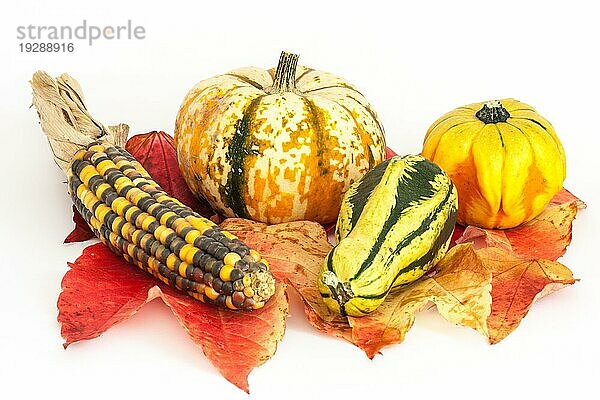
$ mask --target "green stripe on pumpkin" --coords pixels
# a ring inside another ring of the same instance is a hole
[[[252,153],[251,147],[248,142],[249,133],[251,130],[251,125],[259,105],[262,99],[265,95],[254,98],[244,110],[242,119],[237,122],[236,126],[236,130],[229,144],[226,155],[227,160],[231,168],[228,174],[227,181],[223,189],[222,197],[225,199],[226,205],[233,210],[237,217],[250,218],[244,199],[244,190],[246,178],[245,158]]]
[[[328,171],[324,169],[329,167],[325,166],[324,159],[324,145],[325,147],[324,136],[323,123],[321,122],[323,118],[320,113],[319,108],[308,98],[303,96],[301,98],[306,108],[308,115],[308,122],[311,127],[311,131],[315,133],[316,137],[314,138],[317,144],[317,151],[318,165],[323,174],[326,174]]]

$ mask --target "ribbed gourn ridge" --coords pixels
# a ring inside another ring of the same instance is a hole
[[[201,216],[164,192],[143,167],[132,155],[120,147],[100,144],[93,144],[75,154],[67,172],[69,192],[77,209],[98,238],[114,252],[169,285],[192,296],[201,301],[234,310],[250,310],[262,308],[275,291],[275,280],[268,268],[268,264],[257,251],[251,249],[231,233],[222,230],[211,221]]]

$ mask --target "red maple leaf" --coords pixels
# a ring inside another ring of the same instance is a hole
[[[58,300],[58,320],[61,325],[61,333],[65,340],[64,347],[76,342],[97,337],[114,325],[131,317],[145,304],[159,297],[166,303],[194,342],[200,346],[206,356],[225,378],[243,390],[249,391],[247,377],[251,370],[265,362],[274,354],[277,344],[283,337],[288,306],[284,284],[278,284],[275,295],[268,301],[263,309],[251,312],[231,311],[205,304],[164,284],[143,271],[131,265],[113,253],[101,242],[86,248],[76,262],[68,264],[71,268],[62,279],[62,291]]]

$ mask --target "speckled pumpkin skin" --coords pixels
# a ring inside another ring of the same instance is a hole
[[[370,169],[384,160],[386,148],[383,129],[376,115],[363,95],[342,79],[331,74],[299,66],[295,74],[295,90],[273,92],[275,71],[255,68],[243,68],[199,82],[186,96],[177,117],[175,131],[175,142],[181,172],[193,193],[206,199],[216,211],[227,217],[238,216],[268,223],[278,223],[297,220],[311,220],[326,224],[336,220],[344,193],[351,184],[359,179]]]

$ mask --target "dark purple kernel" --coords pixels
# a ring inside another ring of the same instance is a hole
[[[209,253],[214,255],[216,251],[220,246],[221,245],[217,242],[211,242],[207,247],[206,251]]]
[[[226,295],[232,295],[234,291],[233,290],[233,286],[232,282],[224,282],[222,285],[221,292]]]
[[[243,247],[239,246],[234,250],[233,251],[238,254],[243,258],[244,257],[249,254],[249,250],[247,247]]]
[[[203,279],[205,284],[212,287],[213,280],[214,278],[212,274],[211,273],[208,273],[204,274],[204,279]]]
[[[215,257],[220,260],[224,259],[225,256],[229,253],[229,249],[227,247],[223,246],[222,246],[216,250],[215,253]]]
[[[185,270],[185,277],[190,278],[191,278],[193,274],[195,269],[192,265],[188,265]]]
[[[226,298],[228,297],[222,294],[217,297],[216,301],[215,301],[218,306],[222,307],[226,307]]]
[[[218,278],[214,278],[212,282],[212,286],[214,290],[218,292],[222,292],[223,282],[222,280]]]
[[[200,259],[200,266],[205,267],[207,262],[211,259],[212,259],[212,256],[206,253],[204,253]]]
[[[211,270],[213,275],[215,276],[219,276],[220,271],[224,265],[222,261],[218,260],[220,261],[215,261]]]
[[[204,267],[205,271],[209,272],[212,271],[213,266],[215,265],[216,261],[214,258],[209,258]]]
[[[203,255],[204,257],[205,255],[202,251],[198,251],[194,254],[193,259],[193,265],[197,267],[201,267],[205,264],[202,263],[203,259]]]
[[[258,265],[259,270],[263,271],[267,271],[268,269],[268,267],[262,262],[257,262],[257,267]]]
[[[195,287],[195,282],[194,282],[191,280],[187,279],[183,279],[183,290],[188,291],[193,291]]]
[[[215,242],[210,238],[205,236],[201,236],[201,237],[197,239],[194,241],[194,245],[204,251],[207,251],[208,247],[211,244]]]
[[[243,257],[242,260],[243,261],[247,263],[250,263],[255,262],[254,258],[253,258],[249,255],[247,255]]]
[[[199,268],[194,268],[191,277],[192,279],[197,282],[203,282],[204,275],[203,271]]]
[[[212,227],[214,228],[210,228],[204,232],[204,236],[206,236],[212,238],[216,238],[220,233],[219,229]]]
[[[252,310],[255,303],[254,299],[250,298],[246,298],[242,306],[242,308],[249,311]]]
[[[177,288],[181,290],[184,288],[183,278],[181,276],[177,275],[175,279],[175,284],[176,288]]]
[[[237,281],[237,280],[242,278],[243,276],[243,274],[241,270],[237,267],[237,263],[236,262],[236,266],[231,272],[230,277],[231,281]]]

